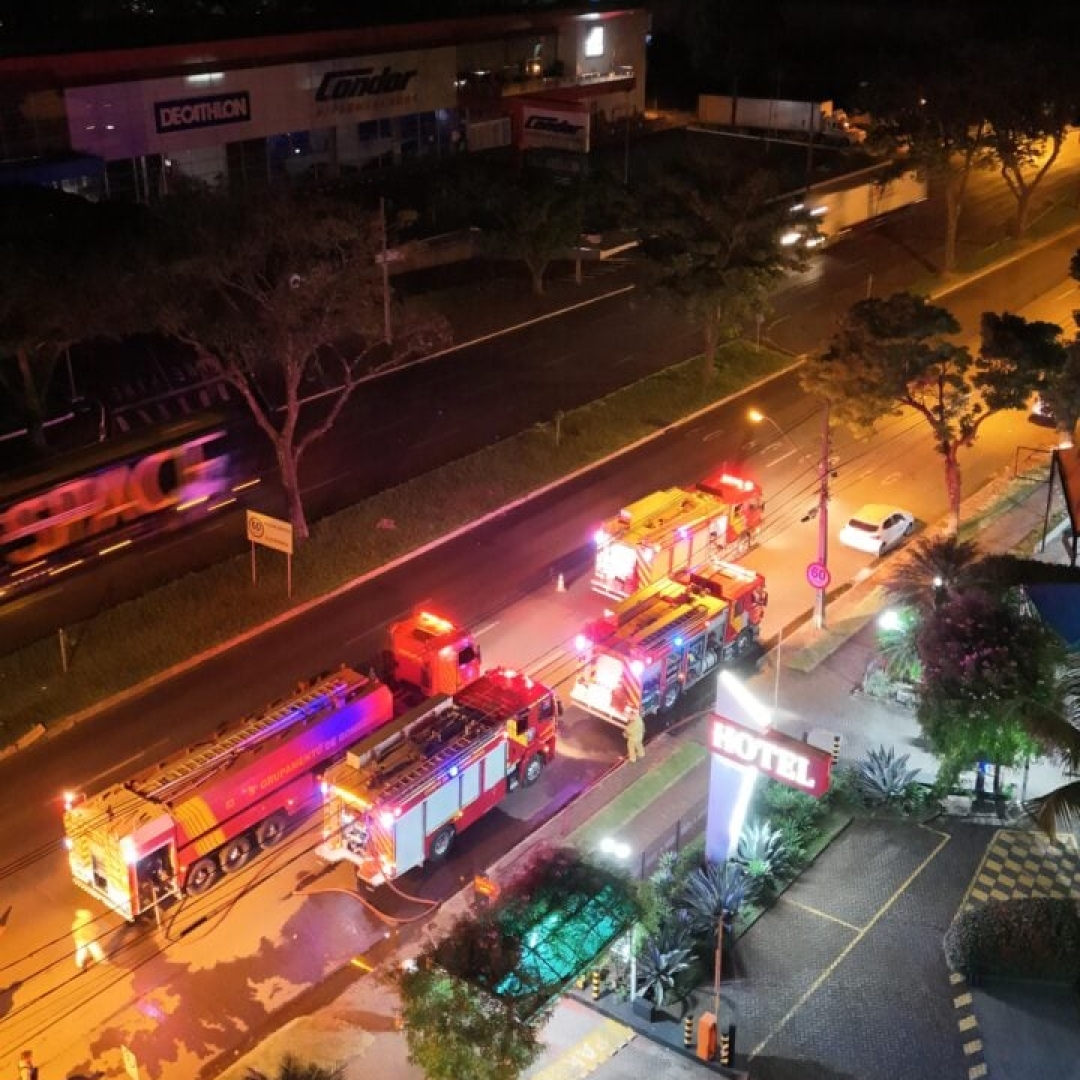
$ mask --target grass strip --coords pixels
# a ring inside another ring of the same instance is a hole
[[[568,836],[567,841],[584,851],[592,850],[600,838],[609,835],[633,820],[638,814],[652,806],[665,792],[673,787],[710,755],[708,749],[697,743],[687,743],[681,745],[663,762],[643,775],[587,822]]]
[[[68,629],[71,646],[71,670],[62,675],[57,641],[49,638],[0,658],[0,744],[11,744],[36,723],[48,724],[132,686],[299,604],[316,598],[475,519],[622,448],[791,365],[791,357],[738,341],[719,350],[713,376],[706,381],[700,357],[672,367],[564,415],[557,444],[552,423],[540,424],[317,522],[294,558],[294,601],[285,598],[283,561],[275,559],[252,586],[246,554],[182,578]],[[394,528],[381,527],[390,518]]]

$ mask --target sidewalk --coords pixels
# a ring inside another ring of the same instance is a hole
[[[527,849],[539,844],[571,844],[597,852],[606,836],[626,842],[640,858],[702,802],[708,781],[703,717],[675,731],[662,734],[650,741],[644,765],[616,764],[599,783],[490,868],[490,877],[507,882]],[[398,1001],[387,982],[393,965],[417,943],[412,939],[396,954],[388,946],[385,957],[358,958],[348,986],[337,997],[287,1021],[219,1074],[223,1080],[247,1080],[251,1069],[271,1075],[285,1052],[324,1065],[343,1064],[345,1080],[367,1079],[376,1069],[383,1080],[423,1080],[423,1072],[408,1062],[405,1039],[397,1024]],[[677,1020],[653,1024],[616,1019],[567,994],[557,1005],[543,1035],[546,1049],[526,1075],[529,1080],[616,1080],[662,1070],[666,1077],[714,1077],[720,1068],[699,1062],[683,1051],[682,1024]],[[790,692],[801,706],[797,715],[781,706],[778,727],[804,724],[803,716],[816,715],[823,726],[842,724],[885,739],[897,736],[897,711],[888,705],[853,696],[830,670],[844,644],[853,640],[885,603],[873,576],[832,601],[829,610],[830,628],[823,636],[807,622],[784,636],[781,662],[789,674]],[[965,502],[961,520],[976,524],[979,545],[990,551],[1013,550],[1042,526],[1046,496],[1045,484],[1024,486],[1003,476]],[[443,906],[425,930],[425,937],[438,938],[472,903],[471,889],[465,889]],[[848,736],[843,756],[850,759],[860,742]],[[776,677],[773,669],[759,676],[763,687]],[[1056,548],[1049,548],[1046,558],[1058,561]]]

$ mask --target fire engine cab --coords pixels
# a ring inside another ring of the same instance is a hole
[[[658,581],[622,601],[603,618],[590,623],[575,642],[584,664],[570,695],[573,702],[596,717],[624,726],[634,710],[643,717],[674,708],[683,692],[721,664],[744,655],[760,635],[760,625],[768,599],[763,576],[740,566],[716,560],[700,568]]]
[[[406,686],[414,688],[424,698],[437,694],[452,694],[481,675],[481,656],[478,644],[470,633],[446,619],[427,611],[420,611],[392,625],[390,631],[389,650],[384,659],[385,675],[388,682],[395,687]]]
[[[712,557],[739,557],[751,548],[762,520],[764,509],[761,488],[754,482],[723,470],[703,480],[695,489],[671,488],[654,493],[623,508],[619,515],[605,522],[595,533],[596,555],[592,589],[612,598],[623,598],[678,570],[692,568]]]
[[[448,852],[456,836],[518,787],[533,784],[555,752],[559,704],[551,691],[520,672],[495,668],[451,696],[436,696],[349,748],[344,761],[328,770],[323,779],[324,809],[323,842],[317,852],[327,861],[351,861],[360,880],[374,888]]]

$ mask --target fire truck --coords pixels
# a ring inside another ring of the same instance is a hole
[[[175,754],[162,763],[89,798],[65,794],[65,831],[72,875],[76,883],[130,921],[171,897],[204,894],[223,875],[238,871],[258,850],[278,844],[297,815],[319,807],[319,773],[357,740],[382,728],[413,699],[433,691],[452,693],[479,675],[480,656],[472,635],[439,616],[423,610],[391,626],[389,660],[401,692],[394,695],[386,681],[345,668],[298,686],[295,694],[260,713],[223,728],[209,740]]]
[[[672,488],[656,492],[623,508],[619,515],[605,522],[595,533],[596,557],[592,588],[597,592],[620,600],[642,588],[681,569],[693,568],[711,557],[729,558],[744,555],[754,542],[763,517],[764,505],[759,484],[722,470],[701,481],[694,489]]]
[[[675,706],[683,692],[721,664],[742,657],[760,637],[760,625],[768,599],[764,576],[749,569],[716,559],[695,570],[659,580],[626,599],[600,619],[592,622],[575,640],[583,665],[570,695],[573,702],[591,714],[617,725],[625,725],[634,710],[644,718]]]
[[[324,826],[319,855],[330,862],[348,861],[355,865],[358,879],[370,887],[381,885],[432,859],[445,856],[458,835],[516,788],[534,783],[555,753],[559,704],[550,690],[520,672],[494,668],[452,696],[438,695],[348,748],[344,761],[328,770],[324,778]]]
[[[358,739],[385,726],[393,717],[393,697],[386,684],[343,667],[268,709],[223,729],[213,739],[182,751],[130,779],[89,798],[66,794],[64,820],[71,872],[75,883],[130,921],[169,898],[204,893],[220,878],[243,867],[259,849],[271,848],[281,840],[295,816],[318,806],[318,772]]]

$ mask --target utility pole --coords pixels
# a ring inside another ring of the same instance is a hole
[[[387,228],[385,204],[385,198],[380,196],[381,250],[384,326],[384,339],[387,345],[392,343],[388,257],[387,244]]]
[[[828,550],[828,519],[829,485],[831,457],[830,422],[830,406],[826,404],[822,416],[821,457],[818,467],[819,485],[818,528],[818,542],[817,561],[822,568],[827,568]],[[827,586],[817,590],[815,599],[814,624],[818,630],[826,629],[826,600]]]

